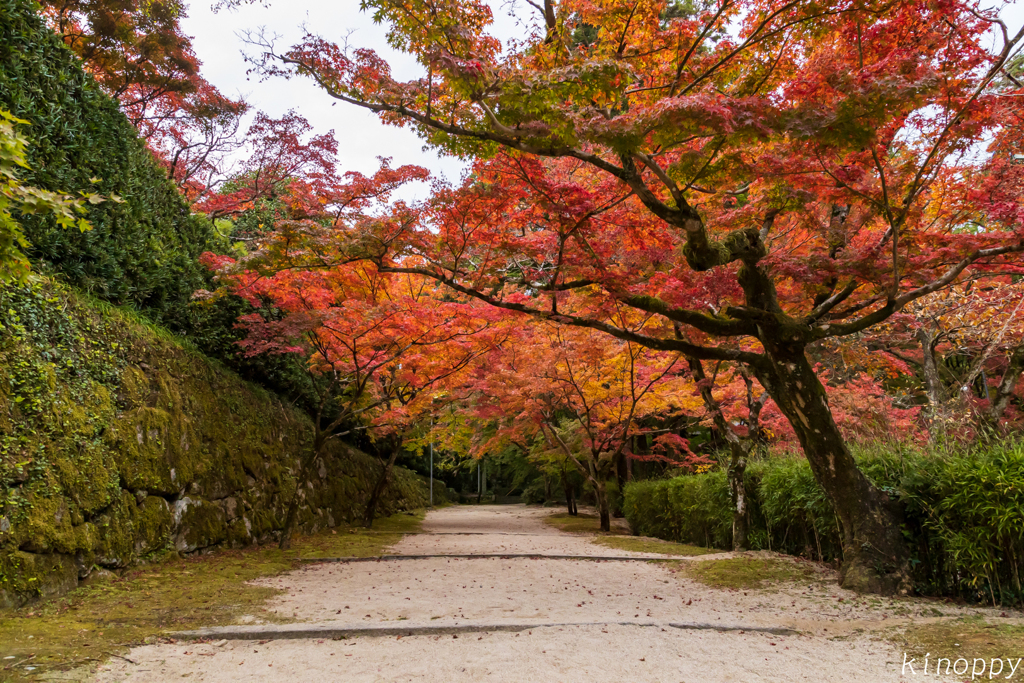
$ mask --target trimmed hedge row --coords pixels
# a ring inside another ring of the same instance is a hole
[[[1008,605],[1024,604],[1024,442],[1010,441],[955,452],[924,451],[896,446],[856,454],[860,467],[873,482],[901,502],[904,509],[904,533],[911,551],[916,590],[925,595],[950,595]],[[748,497],[751,547],[800,555],[824,561],[842,560],[842,547],[837,519],[823,490],[815,482],[805,459],[775,458],[752,463],[747,470],[746,486]],[[717,471],[702,475],[684,475],[672,479],[632,482],[625,489],[624,513],[637,534],[725,549],[731,546],[731,508],[725,472]]]
[[[124,204],[109,202],[90,207],[88,217],[94,227],[88,232],[58,229],[49,217],[27,216],[21,221],[31,245],[28,254],[33,263],[49,264],[73,285],[105,300],[142,309],[161,320],[188,301],[193,291],[204,286],[206,276],[197,256],[211,248],[215,235],[209,222],[191,215],[189,207],[116,104],[82,68],[80,61],[45,24],[32,0],[0,0],[0,107],[29,122],[22,132],[30,139],[29,156],[30,169],[22,175],[28,184],[54,191],[75,193],[81,190],[122,196]]]
[[[269,356],[246,358],[236,343],[241,334],[234,326],[238,317],[253,310],[240,299],[226,298],[202,307],[189,304],[194,290],[211,287],[210,275],[197,259],[205,250],[224,251],[230,246],[204,218],[191,214],[189,206],[119,108],[118,103],[102,91],[77,58],[45,24],[33,0],[0,0],[0,107],[30,123],[19,130],[29,138],[29,169],[22,172],[24,182],[44,189],[73,194],[81,190],[123,197],[124,203],[105,202],[88,208],[92,231],[61,230],[49,216],[25,216],[20,219],[31,245],[27,253],[35,268],[50,272],[72,285],[100,299],[131,308],[193,342],[203,353],[222,361],[249,380],[258,382],[308,410],[313,393],[301,364],[291,357]]]

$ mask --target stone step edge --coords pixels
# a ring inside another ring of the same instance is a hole
[[[723,632],[758,633],[782,636],[799,635],[799,631],[781,627],[766,627],[690,622],[614,621],[597,621],[591,622],[487,623],[443,624],[386,624],[382,625],[340,624],[293,624],[214,627],[171,633],[171,637],[184,640],[206,639],[213,640],[239,640],[344,639],[358,637],[369,637],[455,635],[463,633],[520,632],[534,629],[597,626],[632,626],[654,628],[670,628],[682,630],[703,630]]]
[[[611,556],[589,555],[561,555],[533,553],[497,553],[493,554],[404,554],[356,557],[299,558],[302,563],[359,562],[372,562],[435,559],[543,559],[566,560],[607,561],[643,561],[688,560],[701,556]]]

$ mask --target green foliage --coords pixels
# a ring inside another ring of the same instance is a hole
[[[677,556],[695,556],[711,554],[715,551],[692,545],[674,543],[650,538],[627,536],[602,536],[592,540],[596,544],[615,549],[633,552],[658,553]]]
[[[545,488],[545,483],[543,478],[539,477],[531,481],[527,486],[523,488],[522,495],[522,502],[529,505],[539,505],[545,503],[547,497]]]
[[[92,228],[88,220],[80,216],[86,211],[85,202],[100,203],[105,199],[94,194],[85,195],[80,199],[26,185],[19,177],[22,171],[30,168],[26,159],[28,140],[17,132],[16,126],[28,123],[0,108],[0,282],[23,281],[30,269],[28,260],[22,250],[29,246],[20,224],[11,211],[16,211],[22,216],[44,214],[52,216],[58,225],[63,228],[76,227],[83,232]]]
[[[679,563],[678,572],[686,577],[712,587],[735,590],[762,589],[771,584],[821,581],[820,576],[813,566],[801,565],[792,560],[751,557],[739,557],[726,559],[684,563]]]
[[[626,535],[626,530],[613,525],[611,531],[605,532],[600,530],[600,521],[597,515],[582,513],[571,515],[565,512],[550,515],[543,519],[545,523],[566,532],[573,533],[594,533],[602,536],[611,535]]]
[[[901,503],[904,513],[904,534],[911,549],[916,590],[926,595],[954,595],[973,600],[1011,605],[1024,603],[1021,579],[1024,569],[1024,441],[986,442],[969,449],[947,450],[941,447],[924,450],[896,445],[877,446],[856,454],[859,466],[873,483]],[[837,519],[823,490],[816,484],[806,460],[786,457],[760,461],[748,466],[746,479],[751,548],[774,550],[825,561],[842,559],[842,547]],[[731,542],[731,510],[725,473],[718,471],[663,480],[634,482],[626,486],[625,513],[636,533],[675,541],[727,549]]]
[[[89,192],[123,197],[124,203],[108,202],[88,206],[86,217],[94,229],[86,232],[60,230],[53,216],[39,213],[25,217],[22,226],[29,245],[26,251],[31,261],[48,264],[81,289],[107,300],[143,309],[159,320],[175,314],[173,309],[185,306],[194,291],[204,286],[206,275],[196,258],[214,245],[210,223],[191,215],[186,203],[113,100],[104,94],[70,51],[46,25],[29,0],[0,0],[0,106],[28,123],[26,135],[32,141],[22,182],[51,192],[70,193]]]
[[[25,252],[29,260],[95,297],[141,311],[145,316],[187,337],[206,354],[223,361],[246,378],[264,385],[307,408],[312,392],[300,362],[290,357],[245,358],[236,342],[241,334],[233,327],[239,315],[253,311],[247,303],[226,298],[200,306],[190,303],[193,292],[209,286],[209,274],[197,259],[205,251],[229,251],[231,237],[214,229],[209,220],[191,214],[187,203],[119,108],[82,69],[80,61],[44,23],[29,0],[0,0],[0,106],[27,123],[23,134],[32,142],[25,151],[25,164],[18,164],[19,182],[55,196],[61,193],[84,194],[88,232],[61,230],[62,216],[37,211],[22,218],[15,234],[4,227],[0,205],[0,263],[5,262],[6,243]],[[15,274],[27,272],[23,261]],[[94,203],[106,196],[115,201]]]
[[[671,479],[631,482],[625,488],[623,510],[634,532],[641,535],[718,548],[728,548],[731,544],[731,511],[729,495],[724,472],[716,471],[704,475],[694,476],[682,476]]]

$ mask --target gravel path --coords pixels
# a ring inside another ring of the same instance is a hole
[[[513,506],[462,506],[433,511],[426,518],[423,534],[409,534],[390,550],[398,555],[528,553],[601,556],[637,555],[636,563],[541,559],[426,559],[397,562],[313,564],[291,573],[258,582],[284,590],[269,606],[285,619],[328,627],[482,627],[480,633],[294,640],[229,640],[225,642],[143,646],[127,655],[134,663],[117,660],[100,667],[96,681],[301,681],[579,681],[589,683],[629,681],[824,681],[873,683],[914,680],[899,675],[903,655],[877,636],[880,629],[929,614],[923,601],[863,599],[827,583],[794,584],[747,592],[713,589],[678,576],[670,564],[643,562],[651,553],[629,553],[591,543],[588,537],[562,533],[542,523],[551,510]],[[759,627],[792,628],[798,635],[774,635],[744,630]],[[726,632],[670,626],[682,623],[734,629]],[[533,625],[516,633],[487,631],[487,627],[509,627]],[[732,556],[723,554],[682,560],[703,561]]]

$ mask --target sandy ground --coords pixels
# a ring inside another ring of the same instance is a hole
[[[259,583],[284,590],[269,606],[284,618],[325,625],[406,624],[538,624],[531,632],[360,638],[344,641],[320,640],[237,641],[143,646],[127,655],[134,663],[116,660],[101,667],[96,681],[327,681],[584,681],[591,683],[630,681],[911,681],[917,677],[899,675],[903,656],[879,636],[885,627],[937,617],[934,602],[861,598],[828,583],[815,582],[747,592],[712,589],[674,574],[673,565],[645,562],[527,559],[441,559],[315,565]],[[464,506],[430,512],[422,534],[407,535],[390,551],[397,554],[530,553],[617,556],[631,554],[594,544],[587,537],[561,533],[541,521],[551,510],[513,506]],[[801,631],[800,635],[782,636],[738,630],[722,632],[667,627],[682,622],[734,627],[784,627]],[[655,626],[615,625],[623,621],[644,621]],[[957,608],[941,605],[943,616],[958,614]]]
[[[230,642],[220,647],[208,644],[146,647],[134,650],[129,656],[140,664],[116,663],[98,677],[102,681],[215,681],[334,681],[357,682],[413,681],[602,682],[661,681],[677,683],[836,681],[895,681],[896,655],[870,641],[823,643],[811,637],[776,638],[757,634],[734,635],[607,626],[536,629],[532,633],[462,636],[355,639],[351,641],[312,641]]]

